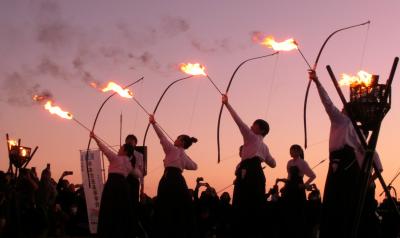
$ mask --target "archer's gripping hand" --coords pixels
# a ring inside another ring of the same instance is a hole
[[[228,98],[227,94],[223,94],[222,97],[222,103],[225,105],[229,104],[228,103]]]
[[[155,115],[150,115],[149,118],[149,123],[154,124],[156,123],[154,116]]]
[[[318,83],[318,77],[315,70],[310,69],[308,70],[309,78],[309,79],[315,82],[316,83]]]

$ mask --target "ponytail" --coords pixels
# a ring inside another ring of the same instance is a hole
[[[194,137],[190,137],[187,135],[183,135],[185,134],[179,136],[179,137],[183,143],[183,147],[184,149],[188,149],[192,144],[197,142],[198,140],[198,139]]]

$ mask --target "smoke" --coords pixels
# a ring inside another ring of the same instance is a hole
[[[32,84],[29,76],[32,73],[27,71],[28,72],[15,72],[8,74],[6,74],[4,80],[2,81],[1,88],[5,92],[1,95],[0,100],[10,104],[10,105],[17,106],[27,107],[33,105],[33,99],[34,95],[43,95],[44,98],[48,99],[52,99],[52,94],[47,90],[42,90],[40,84]]]
[[[156,59],[153,54],[147,51],[146,51],[143,53],[138,55],[130,54],[129,55],[129,56],[133,61],[135,65],[136,66],[140,66],[148,68],[159,73],[162,73],[161,66],[161,65]]]
[[[210,42],[200,40],[196,38],[192,37],[191,42],[191,46],[198,51],[204,53],[219,53],[221,52],[226,53],[230,53],[236,50],[242,49],[245,47],[239,44],[236,44],[229,38],[218,39]]]
[[[197,39],[192,39],[191,41],[191,45],[197,50],[203,53],[214,53],[222,51],[227,52],[231,52],[234,48],[230,39],[226,38],[220,40],[216,40],[211,43],[209,43],[203,42]]]
[[[161,27],[165,36],[168,37],[172,37],[182,33],[186,32],[190,29],[190,25],[187,20],[183,19],[184,18],[169,16],[167,16],[162,18]]]
[[[131,24],[121,22],[116,24],[117,29],[122,36],[128,43],[131,47],[136,48],[138,49],[147,47],[156,44],[158,37],[158,33],[156,29],[152,27],[147,27],[143,29],[139,32],[134,31]]]
[[[39,4],[38,15],[36,21],[36,38],[39,43],[54,50],[58,50],[68,45],[71,41],[75,34],[73,27],[69,25],[62,19],[61,13],[61,9],[56,1],[43,1]]]
[[[95,78],[86,68],[85,70],[85,64],[82,57],[78,56],[72,61],[72,64],[77,73],[81,80],[82,81],[86,84],[93,86],[99,85],[102,83],[96,79]]]
[[[46,57],[43,57],[41,61],[37,67],[37,73],[40,75],[49,75],[53,77],[54,78],[60,78],[66,80],[68,80],[69,76],[65,69],[61,66],[57,64],[57,63]]]
[[[47,90],[44,90],[41,92],[33,95],[33,100],[38,102],[39,103],[43,103],[49,101],[54,101],[54,98],[51,92]]]
[[[258,43],[262,41],[265,37],[265,34],[259,31],[254,31],[250,32],[252,42],[254,43],[254,42]]]
[[[101,72],[94,69],[107,70],[106,66],[140,70],[148,69],[156,73],[164,74],[169,72],[171,64],[161,64],[157,59],[157,55],[152,47],[163,40],[185,34],[190,30],[191,25],[185,18],[174,16],[163,16],[153,25],[134,25],[130,22],[123,22],[117,23],[111,34],[115,34],[115,41],[110,41],[110,31],[105,32],[96,32],[95,36],[79,25],[75,25],[64,16],[61,2],[49,0],[30,1],[30,12],[33,16],[32,24],[28,24],[29,29],[19,30],[15,27],[6,30],[14,34],[6,34],[10,40],[16,36],[29,34],[29,46],[36,55],[29,55],[28,60],[17,65],[13,65],[9,72],[0,72],[1,81],[0,86],[1,91],[0,100],[12,105],[25,106],[32,106],[32,95],[41,95],[45,98],[52,98],[51,92],[42,89],[40,82],[46,79],[67,81],[78,80],[87,85],[102,85],[99,80]],[[197,48],[207,51],[214,52],[214,48],[197,44]],[[220,48],[228,48],[229,42],[222,41],[216,44]]]

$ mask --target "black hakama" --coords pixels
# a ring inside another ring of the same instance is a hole
[[[185,237],[192,237],[194,230],[194,220],[192,203],[192,199],[188,189],[188,187],[180,169],[173,167],[167,167],[159,183],[155,207],[155,215],[156,231],[157,237],[172,237],[176,238]]]
[[[130,202],[128,184],[126,179],[123,175],[114,173],[110,173],[104,187],[101,199],[100,209],[97,232],[99,237],[134,237],[132,213],[132,206]]]
[[[233,207],[235,216],[234,229],[235,237],[250,237],[259,235],[261,233],[262,225],[262,214],[265,207],[266,200],[265,197],[265,185],[266,181],[261,164],[261,159],[257,157],[253,157],[253,158],[242,160],[236,172],[236,179],[234,183],[233,200]]]

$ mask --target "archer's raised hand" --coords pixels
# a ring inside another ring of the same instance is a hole
[[[227,103],[228,105],[228,98],[227,94],[223,94],[222,97],[222,103],[226,105]]]
[[[309,78],[311,80],[317,83],[318,81],[318,77],[315,70],[310,70],[312,69],[308,70]]]
[[[155,124],[156,122],[154,116],[155,115],[150,115],[149,117],[149,121],[151,124]]]

